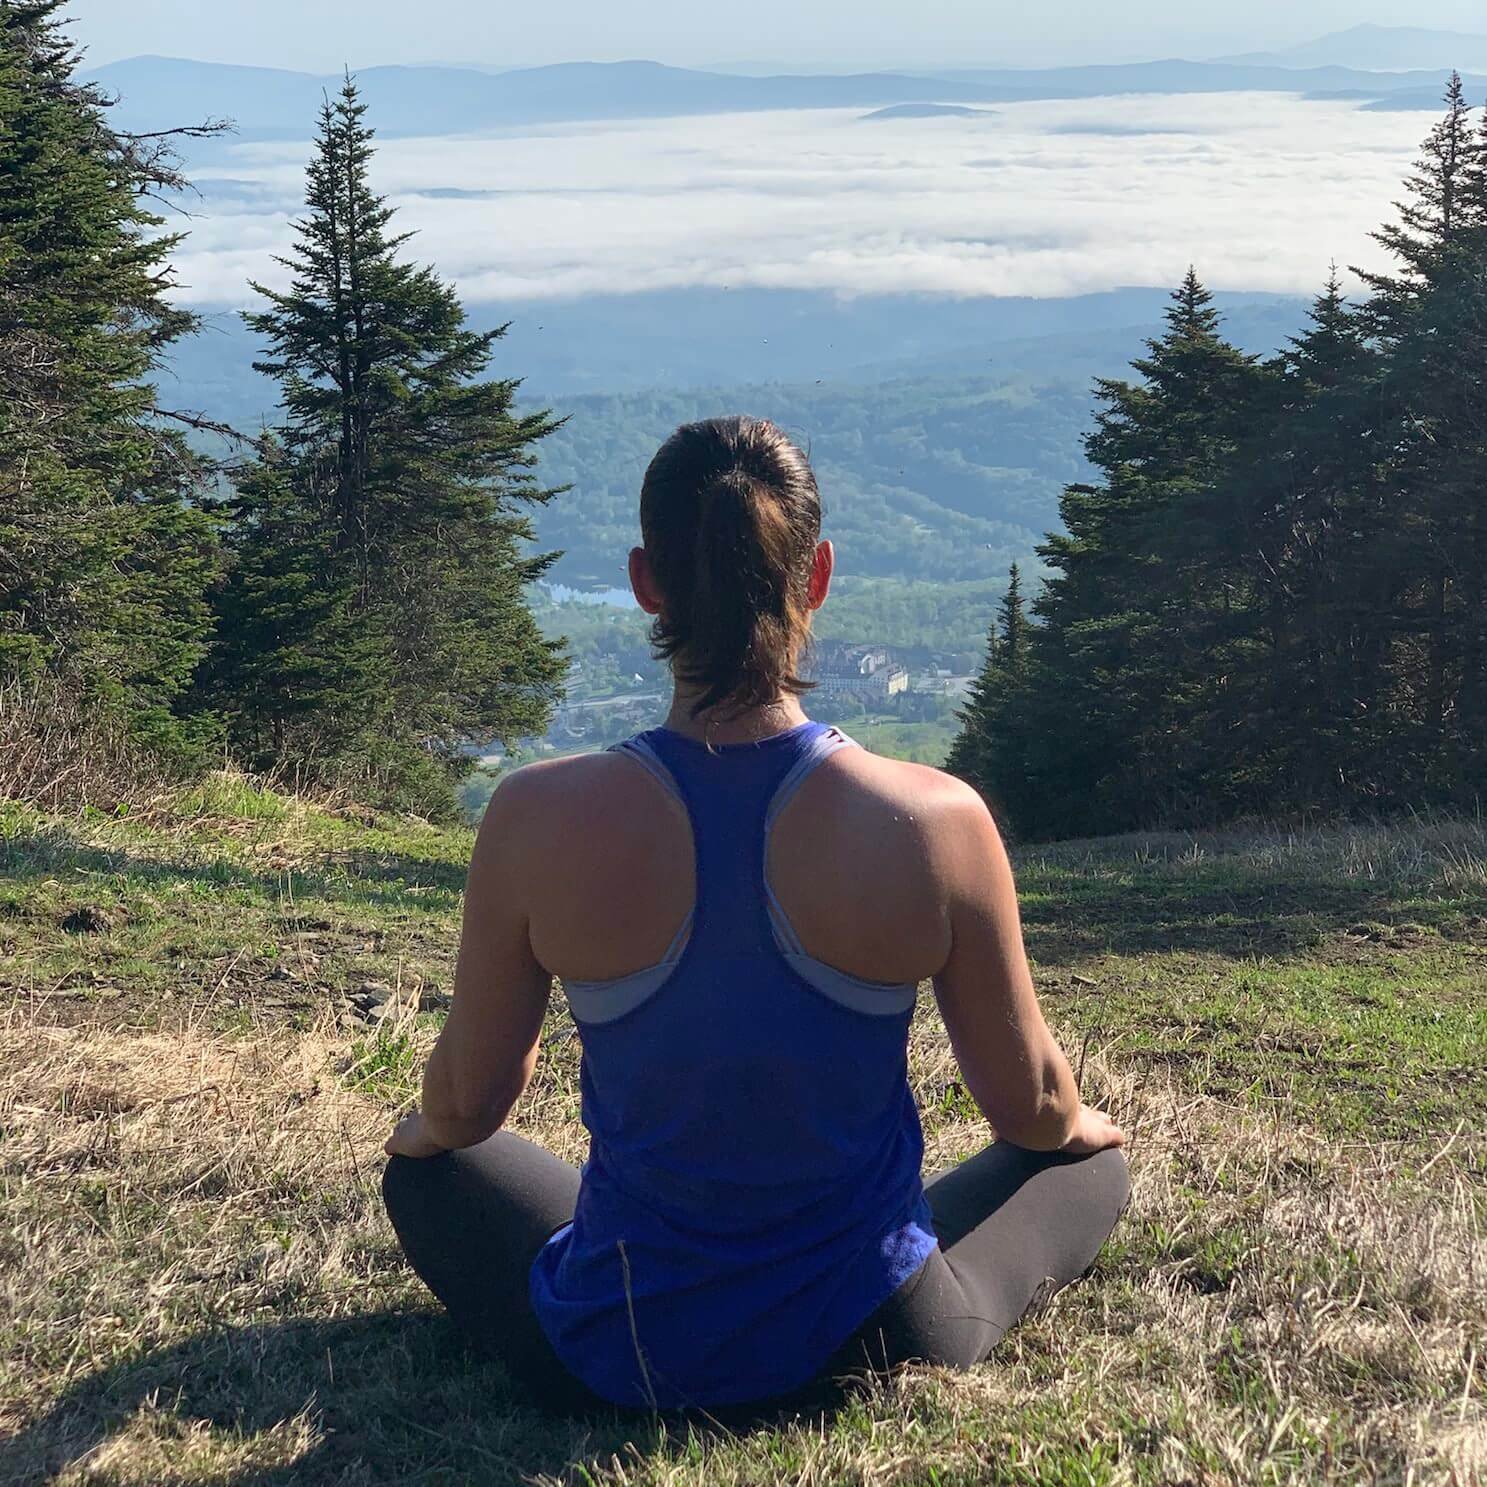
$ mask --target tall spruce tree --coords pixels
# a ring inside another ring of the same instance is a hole
[[[1214,769],[1223,772],[1234,808],[1264,811],[1278,801],[1305,808],[1330,808],[1372,790],[1376,779],[1380,617],[1389,606],[1388,520],[1378,473],[1385,456],[1380,417],[1380,358],[1368,341],[1360,316],[1347,302],[1335,266],[1311,309],[1309,326],[1291,342],[1275,364],[1274,398],[1230,473],[1227,486],[1247,518],[1231,581],[1255,599],[1249,610],[1251,649],[1237,661],[1232,690],[1236,712],[1224,722]]]
[[[255,286],[269,307],[246,318],[269,348],[259,368],[279,382],[284,424],[238,482],[225,613],[257,614],[258,624],[225,629],[213,680],[237,742],[257,759],[330,773],[364,768],[382,790],[437,788],[430,782],[459,773],[470,741],[512,740],[544,730],[566,669],[560,649],[542,638],[525,600],[525,585],[541,576],[557,555],[526,556],[533,529],[523,509],[553,497],[534,478],[535,446],[558,426],[547,412],[516,413],[517,381],[483,379],[504,329],[472,332],[454,290],[402,253],[409,236],[392,231],[393,211],[369,184],[374,137],[352,78],[323,108],[295,252],[281,262],[292,278],[285,291]],[[294,596],[312,590],[320,597],[310,613],[296,606]]]
[[[1466,182],[1466,294],[1462,296],[1472,332],[1475,370],[1464,368],[1466,407],[1456,410],[1463,427],[1466,455],[1454,481],[1459,516],[1456,526],[1461,542],[1459,569],[1461,575],[1460,684],[1457,705],[1460,752],[1456,793],[1460,802],[1478,808],[1487,789],[1487,391],[1481,369],[1487,364],[1487,108],[1484,104]]]
[[[1004,824],[1011,825],[1020,810],[1025,793],[1025,739],[1022,717],[1031,665],[1031,634],[1023,600],[1020,569],[1015,563],[1010,570],[1008,587],[990,630],[985,661],[959,716],[962,724],[947,761],[946,768],[978,789]]]
[[[44,680],[87,705],[110,709],[136,737],[175,757],[189,752],[191,732],[177,708],[205,645],[210,620],[204,595],[215,561],[213,527],[192,505],[205,473],[179,433],[164,423],[151,379],[171,345],[194,329],[193,317],[170,304],[169,257],[179,241],[147,206],[151,192],[178,183],[170,159],[108,126],[106,98],[74,78],[80,58],[63,29],[61,0],[0,0],[0,678]]]
[[[1085,449],[1104,482],[1069,487],[1060,503],[1065,529],[1039,549],[1053,572],[1035,608],[1046,623],[1037,630],[1037,669],[1050,682],[1030,698],[1030,727],[1040,746],[1028,755],[1027,829],[1038,832],[1120,830],[1148,818],[1189,813],[1199,805],[1193,723],[1211,709],[1225,675],[1215,656],[1236,628],[1229,591],[1215,579],[1216,556],[1233,537],[1234,511],[1215,492],[1247,432],[1265,377],[1254,361],[1224,340],[1211,296],[1191,269],[1166,312],[1167,328],[1132,365],[1140,381],[1101,380],[1096,387],[1101,408]]]
[[[1395,222],[1375,235],[1396,261],[1392,272],[1362,274],[1372,291],[1367,320],[1385,361],[1392,451],[1385,477],[1392,524],[1391,556],[1396,582],[1388,597],[1390,624],[1381,665],[1392,683],[1383,704],[1394,766],[1382,792],[1400,803],[1445,796],[1468,802],[1481,791],[1481,765],[1487,758],[1487,691],[1482,613],[1487,593],[1482,505],[1487,487],[1487,388],[1479,372],[1487,360],[1487,208],[1482,185],[1486,139],[1477,131],[1459,79],[1454,73],[1446,92],[1446,112],[1427,140]]]

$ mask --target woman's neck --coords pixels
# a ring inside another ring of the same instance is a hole
[[[694,717],[693,712],[699,693],[679,686],[675,691],[672,705],[664,726],[669,730],[699,742],[721,745],[752,742],[784,732],[808,721],[798,697],[788,693],[772,703],[732,712],[726,706],[707,710]]]

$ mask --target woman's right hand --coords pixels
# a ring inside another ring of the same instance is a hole
[[[1087,1105],[1081,1105],[1075,1124],[1074,1132],[1060,1151],[1072,1155],[1092,1155],[1103,1150],[1122,1147],[1127,1142],[1124,1134],[1108,1115]]]

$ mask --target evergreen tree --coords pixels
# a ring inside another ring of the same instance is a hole
[[[1020,566],[1015,563],[1010,567],[1008,587],[999,610],[999,624],[1001,639],[999,660],[1004,674],[1015,683],[1020,682],[1025,676],[1029,662],[1030,627],[1026,614],[1021,584]]]
[[[1313,306],[1310,325],[1278,358],[1259,366],[1222,342],[1209,300],[1192,274],[1174,299],[1166,333],[1135,366],[1141,381],[1100,383],[1101,410],[1087,450],[1103,481],[1067,490],[1062,507],[1066,529],[1043,549],[1053,573],[1036,607],[1045,623],[1032,631],[1032,668],[1013,709],[1024,740],[1026,794],[1013,813],[1025,831],[1054,835],[1258,811],[1477,801],[1487,771],[1487,387],[1478,371],[1487,361],[1487,118],[1476,126],[1455,78],[1394,222],[1377,235],[1396,261],[1391,272],[1363,275],[1373,294],[1359,309],[1347,304],[1335,271]]]
[[[74,79],[80,57],[61,28],[62,0],[0,0],[0,679],[41,679],[93,704],[113,708],[141,738],[174,755],[186,748],[189,734],[176,709],[204,647],[210,621],[203,595],[215,562],[212,526],[192,505],[205,473],[177,431],[166,428],[150,379],[170,345],[194,329],[193,318],[170,304],[169,256],[179,241],[146,206],[150,193],[179,183],[169,157],[109,128],[104,97]]]
[[[221,637],[207,687],[229,710],[233,726],[232,740],[241,757],[266,769],[285,761],[313,773],[318,763],[333,766],[345,747],[349,720],[357,716],[360,686],[375,663],[366,634],[356,624],[350,584],[334,562],[334,539],[318,507],[294,488],[281,445],[266,434],[259,442],[255,458],[238,470],[226,536],[229,579],[216,598]]]
[[[1482,612],[1487,596],[1482,505],[1487,487],[1487,389],[1479,373],[1487,359],[1487,208],[1482,188],[1485,137],[1475,130],[1459,77],[1453,74],[1446,95],[1446,113],[1427,140],[1397,221],[1375,235],[1398,262],[1393,272],[1363,274],[1372,291],[1367,322],[1384,359],[1391,456],[1385,477],[1392,525],[1391,558],[1397,581],[1388,597],[1390,620],[1381,666],[1392,680],[1385,708],[1394,767],[1383,793],[1401,803],[1444,794],[1469,802],[1481,786],[1480,764],[1487,758],[1487,705]]]
[[[945,769],[989,797],[991,769],[990,755],[997,717],[1005,689],[1001,664],[998,622],[994,617],[989,629],[985,656],[981,670],[969,689],[965,705],[957,714],[961,724],[946,761]]]
[[[947,761],[947,769],[979,790],[1001,820],[1008,825],[1017,818],[1025,793],[1025,737],[1022,721],[1032,663],[1032,637],[1022,595],[1020,569],[1015,563],[1010,570],[1008,588],[990,629],[985,662],[959,715],[962,724]]]
[[[1377,784],[1379,699],[1387,684],[1380,669],[1382,622],[1392,602],[1388,515],[1381,488],[1380,359],[1368,341],[1360,317],[1346,302],[1335,266],[1311,309],[1309,326],[1279,358],[1277,398],[1229,480],[1236,500],[1249,506],[1248,535],[1240,554],[1244,581],[1255,591],[1253,647],[1234,689],[1238,710],[1227,730],[1228,768],[1236,806],[1262,811],[1278,800],[1308,807],[1327,807],[1372,791]]]
[[[1096,386],[1101,408],[1085,448],[1104,483],[1068,487],[1060,504],[1065,530],[1039,549],[1053,572],[1035,608],[1046,622],[1037,633],[1037,670],[1050,681],[1031,702],[1039,715],[1030,725],[1041,746],[1029,755],[1027,828],[1037,832],[1118,830],[1155,815],[1173,816],[1193,809],[1198,791],[1193,724],[1216,705],[1214,693],[1227,676],[1215,655],[1236,629],[1230,590],[1216,577],[1216,558],[1233,540],[1233,509],[1213,498],[1250,424],[1265,378],[1253,360],[1225,341],[1210,296],[1191,269],[1168,309],[1166,334],[1148,342],[1148,355],[1132,363],[1140,382],[1103,379]]]
[[[1354,270],[1376,294],[1369,311],[1376,330],[1385,336],[1400,316],[1408,317],[1412,307],[1425,295],[1477,219],[1474,186],[1480,178],[1482,140],[1477,136],[1460,73],[1452,72],[1445,94],[1446,113],[1427,138],[1411,175],[1405,179],[1406,198],[1395,204],[1399,219],[1372,235],[1400,265],[1392,274]]]
[[[515,738],[543,731],[566,669],[560,650],[542,639],[525,601],[525,589],[556,557],[523,555],[533,531],[521,508],[552,498],[532,475],[536,444],[557,426],[547,412],[515,413],[516,381],[483,379],[505,327],[482,334],[468,329],[458,298],[434,273],[402,256],[408,235],[392,232],[393,213],[369,182],[374,137],[350,77],[338,97],[324,104],[294,254],[282,261],[292,280],[283,292],[255,285],[269,307],[246,318],[270,352],[259,368],[279,381],[284,417],[274,463],[261,456],[242,475],[233,509],[235,563],[223,610],[259,613],[259,625],[224,634],[214,684],[240,746],[319,772],[365,767],[392,789],[399,774],[459,773],[468,742]],[[312,586],[323,600],[312,613],[296,611],[290,597]],[[235,692],[235,678],[258,678],[247,696]],[[349,650],[342,639],[349,625],[359,643]]]

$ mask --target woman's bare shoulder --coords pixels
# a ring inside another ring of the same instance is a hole
[[[832,760],[835,769],[820,772],[842,792],[905,819],[941,822],[986,814],[986,808],[978,792],[958,778],[932,766],[888,758],[860,747],[840,751]]]
[[[653,805],[654,785],[642,771],[616,753],[600,752],[540,761],[522,766],[502,778],[492,796],[482,826],[482,834],[497,832],[548,841],[561,837],[568,827],[582,828],[591,840],[593,832],[609,825],[624,829]]]
[[[928,766],[885,758],[860,748],[839,750],[809,777],[778,822],[776,853],[803,852],[810,856],[826,845],[850,859],[885,868],[892,864],[898,881],[918,863],[932,881],[943,883],[953,864],[965,856],[968,842],[991,817],[977,793],[957,778]]]

